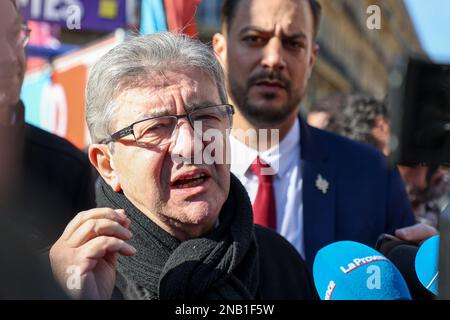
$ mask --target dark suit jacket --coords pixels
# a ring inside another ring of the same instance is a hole
[[[311,127],[300,118],[301,136],[301,159],[303,182],[303,200],[304,234],[306,260],[311,267],[318,250],[330,243],[343,240],[350,240],[362,243],[373,247],[378,237],[383,233],[393,233],[398,228],[415,224],[414,216],[407,197],[405,187],[397,169],[392,169],[388,167],[385,157],[376,149],[328,132]],[[324,194],[316,185],[319,175],[330,184]]]

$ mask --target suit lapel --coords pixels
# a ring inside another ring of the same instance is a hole
[[[303,182],[303,208],[304,230],[304,239],[306,259],[311,267],[316,254],[319,249],[335,240],[335,168],[329,159],[319,131],[310,127],[300,118],[301,142],[301,162]]]

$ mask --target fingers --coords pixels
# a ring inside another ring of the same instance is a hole
[[[79,248],[79,253],[83,258],[90,259],[97,259],[102,258],[108,253],[117,253],[124,256],[132,256],[136,254],[136,249],[132,246],[127,243],[123,240],[112,237],[102,236],[93,239],[88,242]]]
[[[94,238],[100,236],[106,236],[115,237],[119,239],[126,240],[130,240],[133,234],[125,227],[118,222],[107,219],[90,219],[85,222],[74,231],[70,237],[66,240],[67,244],[71,247],[78,247],[84,244]]]
[[[433,227],[423,224],[417,224],[412,226],[396,230],[395,235],[400,238],[407,241],[422,242],[427,239],[433,236],[438,234],[438,231]]]
[[[80,275],[86,276],[83,284],[84,290],[100,293],[99,288],[106,288],[105,294],[100,296],[109,297],[114,287],[116,263],[118,255],[131,256],[136,254],[136,249],[125,242],[131,238],[132,234],[128,229],[131,222],[126,216],[123,210],[115,210],[108,208],[98,208],[79,213],[69,224],[60,238],[51,248],[49,256],[52,270],[55,277],[63,288],[66,284],[67,276],[67,267],[76,266],[80,268]]]
[[[116,222],[120,224],[129,226],[130,222],[128,218],[127,218],[123,209],[116,209],[116,210],[109,208],[97,208],[81,212],[68,224],[62,236],[62,240],[68,240],[79,227],[89,220],[98,219],[108,219]]]
[[[123,225],[123,227],[125,227],[126,229],[130,229],[129,228],[131,224],[131,220],[128,218],[126,218],[126,220]]]

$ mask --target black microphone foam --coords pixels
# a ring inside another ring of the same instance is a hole
[[[415,258],[419,248],[415,245],[398,239],[398,241],[391,240],[384,243],[377,248],[384,255],[399,269],[407,284],[413,300],[430,300],[434,299],[434,295],[423,286],[417,276],[415,269]]]

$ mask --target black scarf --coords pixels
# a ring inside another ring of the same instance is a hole
[[[230,193],[220,213],[219,226],[200,238],[181,242],[166,232],[141,212],[121,193],[116,193],[101,178],[96,189],[98,207],[123,208],[132,222],[130,229],[134,237],[128,242],[138,250],[134,257],[119,257],[116,285],[125,299],[254,299],[259,285],[259,268],[251,204],[246,191],[237,178],[231,175]]]

